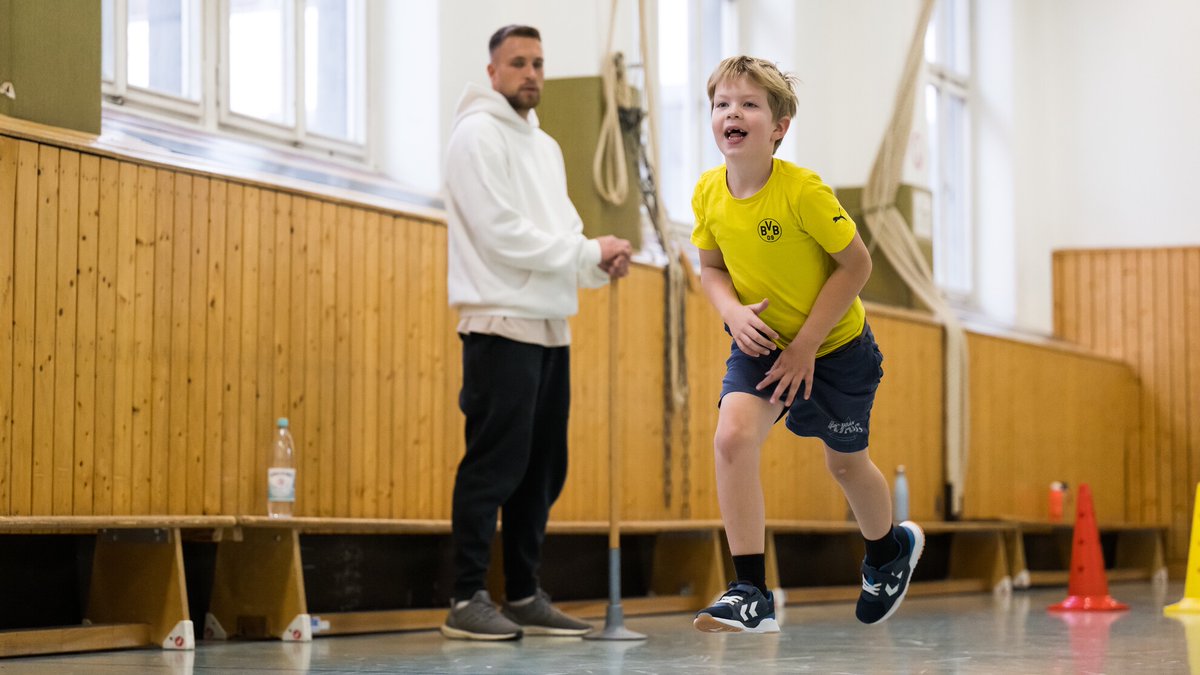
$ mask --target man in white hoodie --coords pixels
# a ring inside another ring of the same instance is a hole
[[[545,80],[539,31],[529,26],[507,26],[496,31],[490,40],[489,89],[469,84],[460,101],[447,152],[445,186],[449,241],[448,298],[461,314],[458,329],[463,345],[463,383],[459,403],[466,418],[466,452],[457,471],[452,516],[455,569],[454,603],[441,632],[449,638],[485,640],[517,639],[524,634],[583,635],[592,627],[555,609],[539,586],[537,574],[549,511],[562,489],[567,473],[567,430],[570,392],[568,318],[578,311],[578,287],[597,287],[628,272],[631,243],[609,235],[588,240],[568,194],[561,149],[539,126],[535,112]],[[498,511],[502,510],[506,603],[497,609],[484,587]]]

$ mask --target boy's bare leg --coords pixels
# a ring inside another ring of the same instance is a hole
[[[840,485],[854,513],[863,536],[869,540],[878,540],[892,530],[892,509],[889,487],[885,478],[870,458],[867,449],[851,453],[838,452],[826,446],[825,451],[827,468]]]
[[[734,392],[726,395],[721,403],[714,443],[717,491],[719,503],[732,556],[764,553],[765,526],[764,501],[759,471],[761,447],[783,406],[750,394]]]

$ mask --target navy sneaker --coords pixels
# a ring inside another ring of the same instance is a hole
[[[868,565],[864,559],[862,567],[862,591],[856,607],[856,617],[862,622],[868,624],[881,623],[893,615],[907,594],[912,573],[922,553],[925,541],[923,530],[913,521],[905,521],[893,530],[899,542],[901,551],[896,559],[878,568]]]
[[[695,628],[704,632],[732,632],[775,633],[780,631],[776,620],[773,594],[769,591],[765,596],[755,585],[745,582],[735,581],[730,583],[728,590],[711,606],[698,612],[693,622]]]

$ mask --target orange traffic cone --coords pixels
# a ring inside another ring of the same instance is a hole
[[[1086,483],[1079,486],[1077,502],[1077,517],[1074,529],[1068,596],[1063,602],[1048,607],[1049,611],[1111,611],[1128,609],[1128,605],[1117,602],[1109,594],[1103,558],[1090,489]]]

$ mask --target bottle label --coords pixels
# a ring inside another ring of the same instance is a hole
[[[295,478],[296,470],[292,468],[272,467],[268,469],[268,500],[272,502],[295,502]]]

